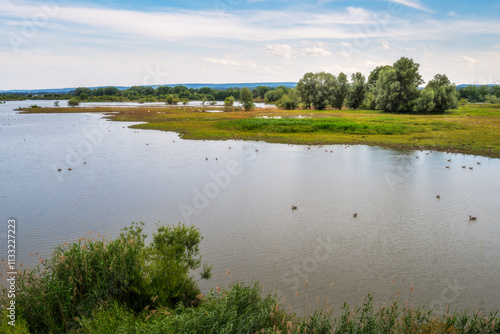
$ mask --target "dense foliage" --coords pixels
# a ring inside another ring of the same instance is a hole
[[[145,244],[146,235],[142,234],[142,224],[132,224],[131,228],[125,228],[118,238],[111,240],[99,237],[83,238],[72,244],[58,247],[50,260],[40,260],[40,265],[30,270],[26,270],[18,276],[18,293],[16,299],[17,312],[16,316],[25,320],[31,333],[60,333],[74,328],[78,317],[88,317],[92,315],[92,311],[100,305],[115,302],[134,313],[140,313],[145,307],[154,309],[182,304],[192,306],[198,304],[200,291],[189,271],[200,267],[201,259],[198,246],[202,238],[197,228],[180,225],[159,227],[150,245]],[[210,267],[205,267],[201,278],[210,278]],[[1,294],[0,303],[5,306],[7,294]]]

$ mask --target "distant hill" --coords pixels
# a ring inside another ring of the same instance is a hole
[[[180,84],[154,85],[147,85],[154,88],[162,86],[166,86],[173,87],[179,85],[183,85],[188,88],[192,88],[197,89],[204,87],[209,87],[213,89],[225,89],[233,87],[244,88],[242,87],[247,87],[251,89],[255,88],[258,86],[263,86],[276,87],[281,85],[292,88],[296,87],[296,82],[262,82],[258,83],[226,83],[220,84],[202,83]],[[61,94],[68,93],[76,89],[76,87],[72,88],[48,89],[22,90],[24,89],[11,90],[0,90],[0,93],[20,93],[33,94],[50,93],[54,93]],[[112,86],[121,90],[125,90],[131,87],[129,86]],[[110,87],[108,86],[97,86],[95,87],[89,87],[87,88],[94,89],[102,87]]]

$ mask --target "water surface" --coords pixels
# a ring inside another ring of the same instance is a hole
[[[481,307],[488,311],[500,308],[500,181],[500,160],[487,158],[425,151],[400,152],[377,147],[337,145],[314,147],[239,141],[201,141],[181,140],[176,133],[129,129],[130,123],[104,121],[99,114],[17,114],[12,108],[34,104],[52,106],[54,101],[25,101],[0,104],[0,213],[3,221],[14,217],[17,221],[18,263],[32,264],[36,262],[36,254],[47,257],[58,243],[69,242],[93,232],[113,236],[133,221],[145,221],[148,234],[154,231],[158,222],[167,224],[181,222],[197,225],[204,237],[201,247],[204,262],[214,265],[213,279],[200,283],[204,291],[241,280],[259,280],[267,289],[276,291],[298,314],[321,305],[330,285],[329,300],[337,310],[344,301],[359,305],[366,294],[371,293],[379,303],[387,302],[401,290],[401,300],[408,299],[411,283],[415,286],[411,301],[430,305],[440,312],[446,307],[475,310]],[[6,253],[6,227],[0,233],[3,259]],[[469,215],[478,216],[478,221],[470,222]]]

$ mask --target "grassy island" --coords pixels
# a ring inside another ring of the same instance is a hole
[[[456,109],[441,114],[425,115],[389,113],[375,110],[282,110],[275,108],[255,108],[250,111],[216,112],[206,107],[167,107],[145,106],[138,107],[54,108],[27,108],[22,111],[26,113],[73,113],[88,112],[107,113],[107,117],[115,121],[146,122],[131,126],[137,129],[148,129],[178,132],[183,139],[212,140],[253,140],[280,143],[310,145],[341,144],[358,144],[371,145],[401,149],[422,149],[460,153],[500,158],[500,104],[467,104]]]

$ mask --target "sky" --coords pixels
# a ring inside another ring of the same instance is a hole
[[[392,64],[401,57],[408,57],[420,64],[420,72],[427,83],[436,74],[446,74],[455,84],[500,84],[500,0],[439,0],[312,0],[235,0],[175,1],[153,0],[0,0],[0,90],[108,86],[122,86],[191,83],[218,83],[298,81],[305,73],[325,71],[333,74],[362,72],[366,77],[376,66]]]

